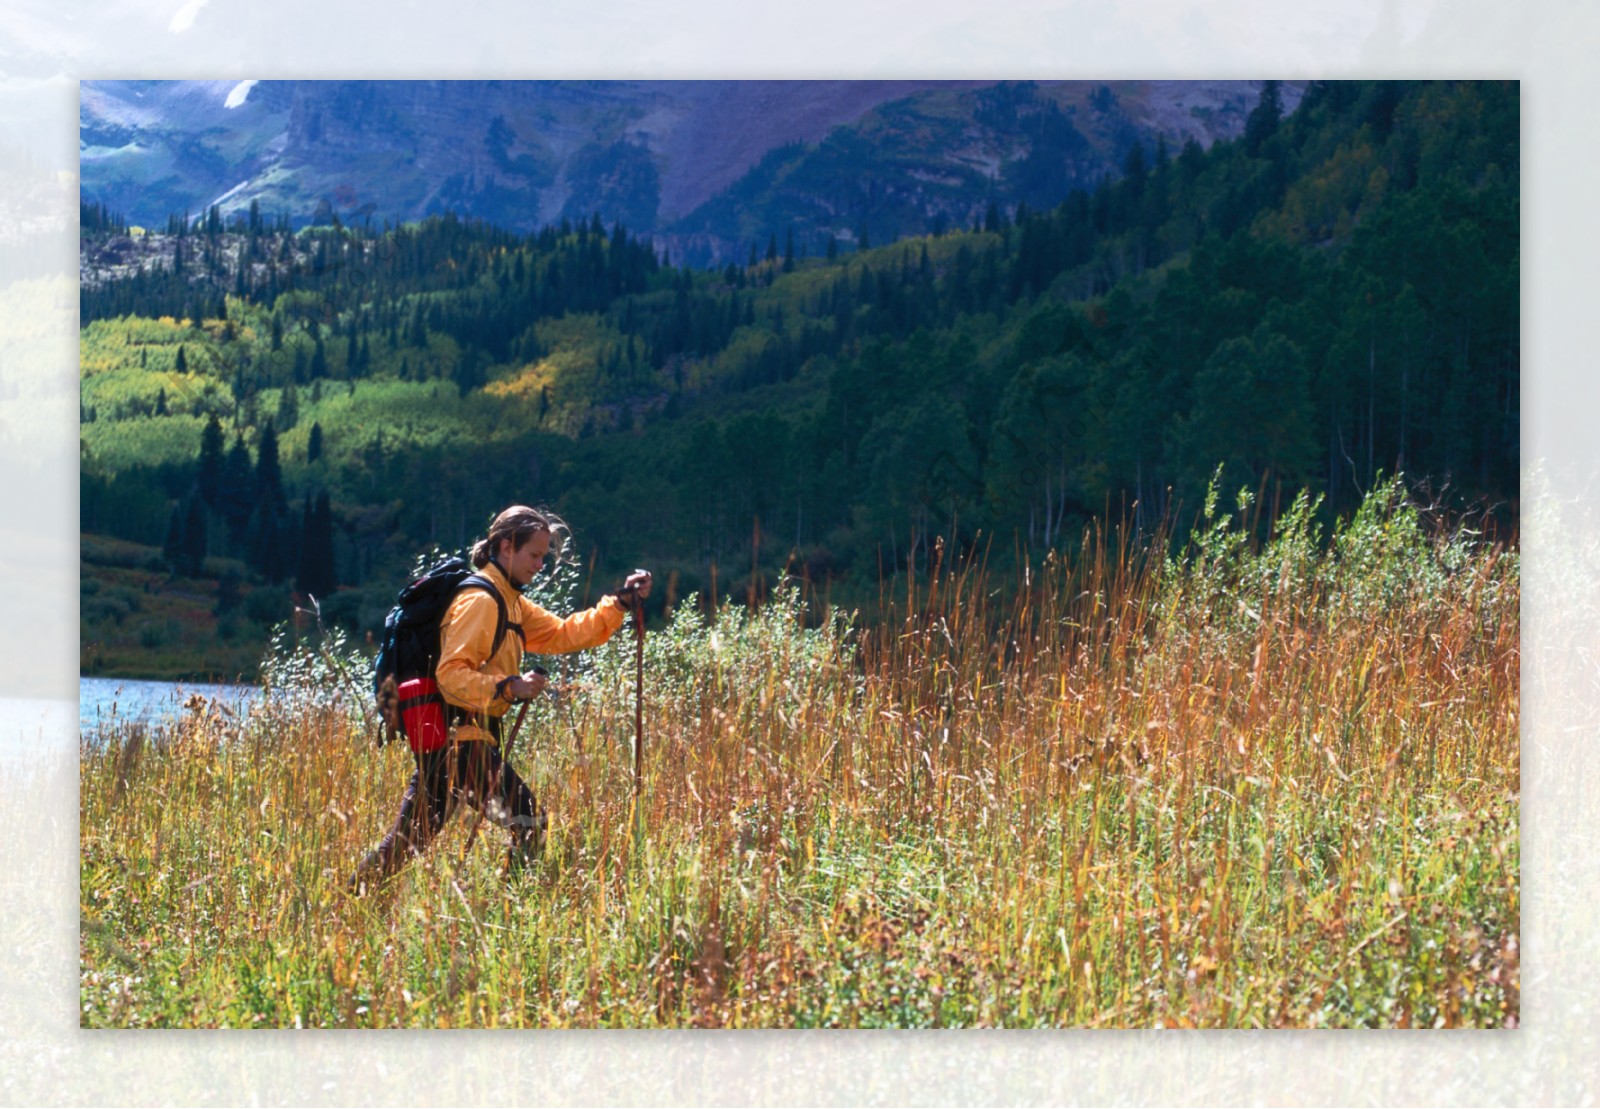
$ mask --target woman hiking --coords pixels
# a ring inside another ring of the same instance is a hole
[[[520,593],[540,570],[567,526],[550,511],[518,505],[505,509],[494,520],[486,537],[474,545],[470,560],[487,583],[458,591],[439,623],[440,652],[434,673],[449,737],[433,750],[420,749],[415,736],[411,737],[416,764],[394,824],[382,842],[362,859],[351,886],[359,892],[401,869],[412,856],[423,853],[458,801],[465,801],[511,833],[508,867],[514,872],[542,850],[547,820],[527,785],[501,755],[502,720],[512,705],[535,698],[546,686],[543,673],[520,673],[523,653],[552,654],[573,652],[604,643],[622,626],[624,614],[649,596],[652,577],[645,571],[630,573],[618,593],[605,595],[593,608],[561,619],[531,602]]]

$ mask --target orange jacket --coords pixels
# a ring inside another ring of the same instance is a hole
[[[496,686],[503,678],[519,676],[524,652],[539,654],[569,653],[604,643],[623,625],[625,609],[609,594],[592,608],[563,619],[552,614],[523,597],[493,561],[480,571],[495,584],[506,607],[508,631],[498,651],[491,653],[497,616],[495,600],[480,589],[464,589],[451,603],[440,625],[441,656],[435,675],[446,702],[491,717],[502,717],[512,704],[496,695]],[[493,737],[483,728],[471,723],[458,725],[454,733],[457,740],[487,740]]]

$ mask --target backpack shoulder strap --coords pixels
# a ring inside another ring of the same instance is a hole
[[[496,629],[490,654],[498,652],[508,631],[509,623],[506,602],[494,582],[482,574],[474,573],[463,579],[459,589],[476,588],[488,592],[493,598],[496,604],[497,612]]]

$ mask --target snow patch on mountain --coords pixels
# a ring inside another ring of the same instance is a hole
[[[228,94],[224,102],[224,109],[234,109],[245,103],[250,91],[258,82],[257,80],[245,80],[238,83]]]

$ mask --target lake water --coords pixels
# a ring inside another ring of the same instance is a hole
[[[112,720],[154,724],[176,717],[189,697],[197,693],[213,702],[219,701],[237,712],[259,696],[261,690],[254,686],[187,682],[179,683],[85,676],[80,678],[79,724],[85,735]]]

